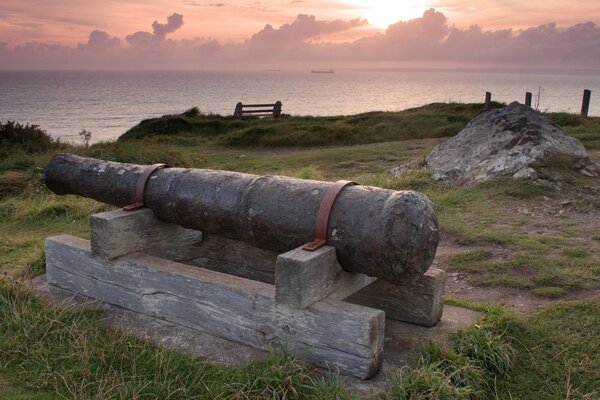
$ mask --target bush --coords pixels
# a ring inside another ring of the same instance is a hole
[[[0,154],[7,155],[17,150],[21,150],[28,154],[46,151],[46,150],[58,147],[58,141],[55,140],[37,125],[23,125],[19,123],[11,121],[7,121],[4,125],[0,121]]]

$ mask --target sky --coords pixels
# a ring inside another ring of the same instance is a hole
[[[373,0],[264,0],[260,1],[226,0],[78,0],[0,0],[0,69],[218,69],[359,66],[383,66],[406,65],[435,67],[449,65],[544,68],[597,68],[600,60],[600,0],[407,0],[403,1]]]

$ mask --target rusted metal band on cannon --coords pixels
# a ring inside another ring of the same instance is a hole
[[[340,180],[328,188],[321,202],[316,221],[316,236],[315,240],[303,246],[303,249],[309,251],[314,251],[327,244],[327,233],[330,215],[336,200],[343,189],[348,186],[357,185],[356,182]]]
[[[145,188],[149,178],[153,173],[159,169],[170,168],[171,166],[166,164],[162,164],[158,163],[150,166],[139,176],[136,184],[136,188],[135,201],[133,204],[123,207],[123,211],[131,211],[139,209],[144,207],[144,194]]]

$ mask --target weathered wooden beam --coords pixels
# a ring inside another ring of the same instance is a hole
[[[177,224],[167,223],[158,219],[150,209],[145,208],[134,211],[128,211],[118,210],[95,214],[89,216],[91,250],[95,256],[111,259],[134,252],[152,248],[165,253],[169,251],[171,247],[176,246],[179,259],[187,259],[195,257],[185,250],[193,251],[194,247],[202,242],[203,236],[201,232],[183,228]]]
[[[363,274],[345,272],[337,261],[335,247],[325,246],[313,252],[304,250],[300,247],[278,256],[276,265],[275,284],[277,302],[300,308],[305,308],[323,299],[334,297],[338,299],[344,298],[376,280]]]
[[[165,222],[157,218],[149,208],[143,208],[133,211],[118,210],[90,215],[90,237],[92,252],[99,257],[110,259],[134,252],[141,252],[170,260],[177,261],[268,283],[274,283],[275,264],[277,253],[267,250],[259,249],[245,243],[210,234],[204,235],[198,231],[183,228],[178,225]]]
[[[382,280],[378,280],[368,286],[345,299],[345,301],[383,310],[386,314],[386,318],[430,327],[434,326],[440,321],[443,311],[443,297],[446,274],[443,270],[432,268],[422,276],[417,276],[403,283],[392,283]]]
[[[248,175],[233,172],[174,168],[158,169],[148,180],[144,193],[145,204],[162,220],[200,231],[242,241],[256,247],[281,253],[303,245],[315,239],[316,218],[322,199],[333,183],[281,177]],[[339,263],[346,271],[362,273],[392,281],[403,282],[408,276],[425,273],[433,261],[439,237],[436,217],[432,205],[426,196],[412,191],[396,191],[364,186],[351,186],[344,189],[337,198],[330,216],[326,237],[328,244],[336,248]],[[78,194],[118,206],[134,203],[138,177],[146,170],[147,166],[110,162],[62,154],[55,156],[45,168],[45,181],[48,187],[57,194]]]
[[[256,248],[244,242],[234,240],[211,234],[206,234],[202,243],[198,245],[194,251],[196,256],[191,259],[181,260],[181,262],[190,265],[206,268],[212,270],[258,281],[266,283],[273,284],[275,279],[275,266],[277,257],[277,253],[267,250]],[[168,253],[165,257],[161,251],[155,251],[151,250],[146,253],[160,257],[171,259]]]
[[[276,303],[274,286],[162,259],[139,253],[132,253],[110,261],[93,255],[88,241],[64,235],[46,239],[47,279],[50,284],[100,300],[217,336],[265,350],[277,343],[286,344],[288,349],[303,356],[312,363],[365,379],[373,375],[381,366],[385,319],[382,311],[338,301],[322,300],[305,309],[293,308]]]

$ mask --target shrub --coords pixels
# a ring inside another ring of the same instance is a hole
[[[21,150],[29,154],[46,151],[46,150],[58,147],[58,141],[55,140],[37,125],[22,124],[12,121],[8,121],[4,124],[0,123],[0,154],[7,155],[16,149]]]

